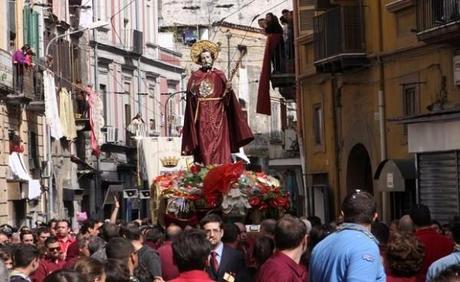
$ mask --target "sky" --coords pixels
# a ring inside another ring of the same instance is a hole
[[[160,25],[163,26],[189,25],[208,25],[215,21],[219,21],[225,18],[225,21],[237,24],[257,27],[257,18],[264,17],[266,13],[271,12],[278,16],[281,14],[282,9],[292,9],[292,0],[160,0],[161,4],[161,15],[163,19]]]

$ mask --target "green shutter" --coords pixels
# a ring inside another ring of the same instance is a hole
[[[36,56],[38,56],[39,48],[39,15],[38,13],[34,11],[32,14],[32,17],[30,22],[30,26],[29,35],[30,33],[29,41],[30,39],[29,44],[33,47],[35,54],[36,52]]]
[[[29,41],[30,24],[31,14],[32,12],[30,8],[28,7],[24,7],[23,12],[23,26],[24,30],[23,35],[23,40],[26,45]],[[18,46],[18,48],[21,48],[23,46]]]
[[[38,54],[39,42],[39,14],[31,9],[30,7],[24,7],[23,13],[24,37],[24,43],[28,44],[33,48],[35,53]]]

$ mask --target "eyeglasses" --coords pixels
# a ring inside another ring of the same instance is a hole
[[[47,249],[51,252],[58,251],[60,250],[60,247],[56,247],[54,248],[49,248]]]

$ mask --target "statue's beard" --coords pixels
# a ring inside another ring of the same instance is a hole
[[[212,68],[212,64],[210,63],[204,63],[203,62],[202,67],[204,70],[208,70]]]

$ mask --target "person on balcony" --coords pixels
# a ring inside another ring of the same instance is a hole
[[[24,61],[24,66],[26,70],[33,70],[34,65],[33,61],[33,57],[35,54],[32,49],[33,48],[30,48],[26,51]]]
[[[266,20],[267,26],[265,29],[267,36],[267,44],[266,49],[270,40],[271,45],[270,52],[270,60],[272,64],[272,73],[283,72],[284,70],[284,66],[283,62],[284,52],[283,29],[280,23],[278,18],[272,13],[267,13],[265,18]]]
[[[259,81],[258,98],[257,103],[256,112],[262,114],[271,115],[270,96],[270,77],[272,73],[282,73],[284,70],[284,53],[283,30],[277,17],[271,13],[268,13],[265,18],[266,24],[265,32],[267,37],[263,60],[262,68]]]
[[[14,75],[14,89],[16,93],[18,93],[22,94],[23,92],[23,84],[24,68],[26,61],[26,55],[28,51],[30,48],[30,46],[26,44],[22,48],[15,51],[12,58],[13,67]]]

